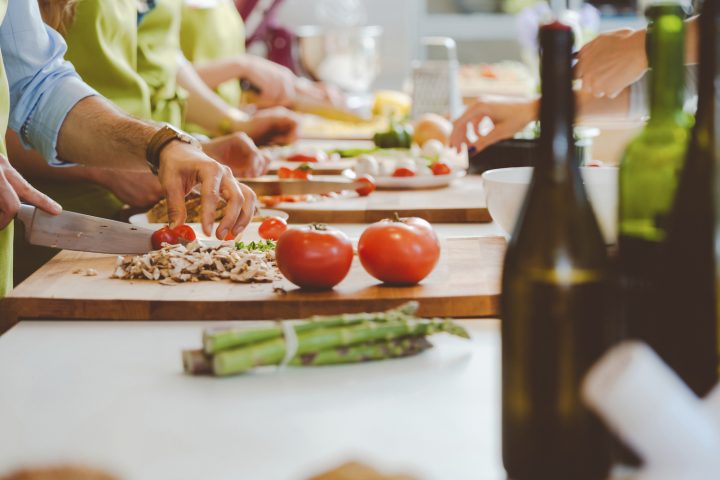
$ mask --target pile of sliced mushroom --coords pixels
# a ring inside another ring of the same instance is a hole
[[[216,246],[205,246],[195,241],[185,245],[165,245],[162,249],[153,251],[143,255],[118,257],[116,269],[112,278],[127,279],[145,279],[157,281],[166,285],[207,280],[214,281],[228,280],[239,283],[269,283],[280,279],[281,277],[276,265],[274,251],[250,251],[237,249],[234,243],[226,243]]]

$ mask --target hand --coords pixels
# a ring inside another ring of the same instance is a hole
[[[582,48],[578,54],[578,62],[575,68],[575,77],[582,80],[582,90],[597,97],[607,96],[614,99],[627,87],[642,77],[648,68],[647,57],[645,47],[645,30],[623,29],[601,34]]]
[[[206,155],[196,147],[179,141],[173,141],[161,151],[160,168],[158,177],[168,202],[168,214],[171,228],[186,221],[185,197],[199,182],[202,199],[202,227],[205,234],[210,236],[217,205],[221,197],[227,202],[224,214],[216,233],[217,238],[225,239],[230,231],[235,237],[247,226],[255,212],[256,196],[252,190],[236,181],[229,167],[221,165]]]
[[[259,151],[247,134],[240,132],[216,138],[207,142],[203,143],[203,150],[206,154],[222,164],[229,166],[236,177],[249,178],[260,176],[267,172],[270,162],[270,158]]]
[[[109,190],[120,200],[131,207],[148,207],[158,202],[163,197],[163,190],[157,177],[148,172],[102,169],[96,169],[93,180]]]
[[[298,117],[287,109],[280,107],[262,110],[256,113],[248,120],[239,121],[235,126],[234,131],[242,131],[248,134],[256,144],[260,145],[279,144],[283,145],[291,143],[297,139],[299,122]]]
[[[276,63],[261,57],[250,55],[243,55],[240,60],[242,75],[243,78],[248,80],[261,90],[254,102],[261,108],[280,106],[290,106],[294,101],[296,95],[295,86],[297,78],[293,72],[287,68]]]
[[[20,208],[21,201],[31,204],[52,215],[59,215],[62,211],[62,207],[57,203],[41,192],[32,187],[10,164],[6,156],[0,155],[0,229],[5,228],[17,214]]]
[[[300,95],[305,96],[316,101],[326,102],[336,106],[341,106],[346,103],[346,99],[341,90],[334,86],[321,82],[314,82],[304,78],[298,78],[296,84],[296,92]]]
[[[470,154],[474,154],[499,141],[512,137],[537,117],[538,100],[523,100],[501,97],[483,97],[467,109],[464,114],[453,122],[453,129],[450,139],[450,145],[458,149],[465,143],[468,147]],[[479,127],[485,118],[489,119],[494,126],[488,131]],[[472,138],[468,138],[468,124],[473,133]]]

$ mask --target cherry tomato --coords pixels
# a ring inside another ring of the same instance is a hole
[[[319,290],[332,288],[343,280],[347,275],[351,267],[353,256],[353,248],[350,239],[343,233],[323,225],[313,225],[302,228],[290,228],[278,240],[276,248],[276,259],[279,269],[288,280],[303,288]]]
[[[273,207],[278,205],[282,201],[280,197],[278,196],[259,196],[258,201],[267,207]]]
[[[432,272],[438,261],[440,254],[440,245],[437,236],[429,223],[421,218],[411,217],[392,220],[383,220],[369,226],[360,237],[358,245],[358,255],[362,265],[369,274],[377,279],[389,284],[404,285],[415,285]]]
[[[446,164],[441,162],[437,162],[432,165],[431,168],[433,175],[447,175],[451,173],[451,171],[450,167]]]
[[[151,237],[151,241],[153,249],[157,250],[161,249],[164,243],[171,244],[177,244],[179,240],[177,234],[173,230],[166,226],[154,232]]]
[[[402,167],[396,169],[395,170],[392,175],[394,177],[410,177],[415,176],[415,172],[408,168]]]
[[[313,170],[311,166],[307,164],[304,164],[292,171],[291,178],[305,180],[312,178],[312,172]]]
[[[293,170],[287,167],[280,167],[277,172],[278,178],[281,179],[287,179],[292,177],[292,174]]]
[[[299,154],[295,154],[286,158],[287,161],[292,162],[313,163],[317,163],[318,159],[314,156],[310,155]]]
[[[356,189],[356,191],[362,198],[369,195],[376,190],[376,186],[375,181],[373,177],[369,175],[363,175],[357,179],[358,182],[362,182],[367,184],[363,186]]]
[[[287,230],[287,224],[284,219],[277,217],[269,217],[262,222],[258,231],[261,238],[265,240],[273,240],[277,241],[282,234]]]
[[[172,230],[178,238],[178,241],[182,241],[186,243],[192,242],[196,239],[196,235],[194,230],[189,225],[182,224],[173,228]]]
[[[223,240],[226,241],[231,241],[236,239],[236,236],[231,232],[228,232]]]

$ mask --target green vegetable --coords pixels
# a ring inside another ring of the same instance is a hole
[[[313,366],[356,363],[409,356],[417,354],[432,347],[431,343],[423,336],[413,336],[394,339],[334,348],[297,356],[289,364],[295,366]]]
[[[272,240],[266,240],[257,242],[253,241],[247,244],[241,241],[235,243],[236,250],[256,251],[261,252],[265,252],[275,250],[276,246],[276,242]]]
[[[419,306],[417,302],[413,301],[404,304],[396,308],[384,312],[349,314],[345,314],[329,316],[311,316],[306,323],[300,323],[294,326],[295,332],[299,335],[316,329],[352,325],[364,322],[383,322],[405,318],[412,316],[416,313]],[[261,329],[238,328],[205,330],[203,336],[204,351],[210,355],[220,351],[276,338],[283,338],[283,329],[280,325]]]
[[[409,318],[384,322],[365,322],[355,325],[332,328],[322,328],[298,335],[297,357],[333,348],[383,340],[387,341],[408,336],[426,336],[434,333],[445,332],[465,338],[470,338],[462,327],[448,320],[417,320]],[[242,373],[258,366],[269,365],[278,365],[286,354],[286,344],[284,338],[276,338],[271,340],[252,344],[235,349],[221,351],[213,356],[212,369],[216,376],[224,376]]]
[[[372,148],[361,148],[339,149],[332,150],[328,153],[337,153],[342,158],[353,158],[358,157],[365,154],[371,154],[377,151],[379,149],[376,147]]]
[[[376,146],[382,148],[410,148],[412,145],[412,129],[407,125],[396,123],[392,123],[389,130],[385,132],[379,132],[374,135],[373,140]]]

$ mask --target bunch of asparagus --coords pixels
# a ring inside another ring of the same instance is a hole
[[[288,364],[295,366],[325,365],[360,362],[413,355],[432,347],[426,337],[432,334],[443,332],[469,339],[467,330],[447,319],[421,319],[416,316],[418,302],[409,302],[396,308],[383,312],[311,317],[304,322],[292,326],[297,337],[297,351]],[[287,345],[282,325],[259,329],[244,329],[238,328],[205,330],[203,336],[203,349],[183,351],[183,363],[185,371],[190,374],[224,376],[242,373],[259,366],[282,364],[285,357]]]

